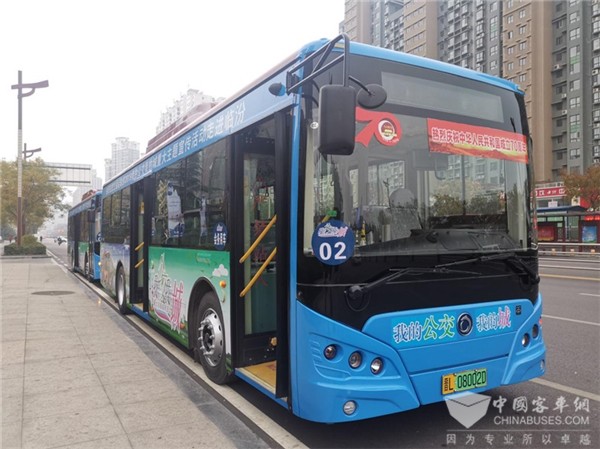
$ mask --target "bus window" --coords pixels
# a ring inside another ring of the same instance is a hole
[[[179,246],[183,231],[182,198],[184,195],[184,184],[183,177],[185,161],[180,161],[159,172],[156,178],[156,191],[153,224],[154,228],[153,243],[168,246]]]

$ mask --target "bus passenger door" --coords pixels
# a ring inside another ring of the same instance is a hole
[[[68,245],[72,245],[67,248],[69,257],[70,257],[71,269],[76,270],[74,269],[79,268],[79,253],[78,249],[80,237],[80,221],[81,215],[75,215],[69,218],[68,234],[67,239]]]
[[[130,256],[131,264],[130,270],[131,276],[130,301],[132,306],[142,311],[147,311],[147,303],[145,290],[147,267],[149,238],[147,240],[147,224],[145,218],[148,214],[145,206],[149,203],[145,200],[144,193],[146,189],[144,185],[145,179],[134,185],[132,191],[132,227],[131,258]]]
[[[236,219],[238,234],[237,238],[240,248],[236,253],[236,264],[239,269],[238,284],[239,288],[235,288],[237,299],[237,318],[238,366],[243,367],[242,372],[249,373],[271,391],[275,391],[276,365],[275,357],[277,322],[276,261],[275,165],[274,140],[260,137],[246,137],[237,141],[236,154],[241,154],[236,166],[238,202],[240,215]]]

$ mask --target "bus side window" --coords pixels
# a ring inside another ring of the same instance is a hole
[[[204,169],[202,179],[202,191],[204,195],[201,202],[202,206],[201,227],[201,235],[202,247],[213,250],[215,246],[213,236],[218,225],[223,223],[228,227],[226,214],[227,206],[227,171],[228,165],[226,141],[224,139],[205,149]]]
[[[163,217],[157,216],[159,217],[153,217],[152,226],[153,224],[152,235],[152,244],[156,245],[160,245],[164,244],[166,240],[165,231],[166,225],[165,227],[165,222]]]
[[[198,247],[200,243],[200,238],[201,234],[200,229],[200,211],[196,210],[192,211],[184,211],[184,230],[182,240],[182,245],[186,247]]]

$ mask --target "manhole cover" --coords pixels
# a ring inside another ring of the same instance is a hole
[[[31,294],[35,295],[39,295],[56,296],[73,294],[75,292],[71,291],[40,291],[38,292],[34,292]]]

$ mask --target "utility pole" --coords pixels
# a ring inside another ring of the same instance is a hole
[[[18,70],[18,84],[11,86],[11,89],[18,89],[18,141],[17,164],[17,229],[16,244],[20,247],[23,230],[22,193],[22,165],[24,153],[23,148],[22,117],[22,98],[32,95],[37,88],[44,88],[50,86],[47,80],[35,83],[22,83],[22,71]],[[29,91],[23,92],[24,89],[29,89]]]

